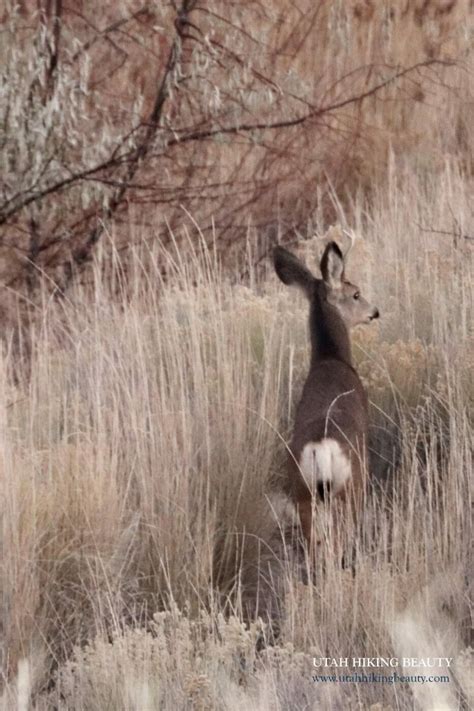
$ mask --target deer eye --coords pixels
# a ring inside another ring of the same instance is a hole
[[[357,300],[360,298],[360,293],[358,290],[353,296],[354,299]]]

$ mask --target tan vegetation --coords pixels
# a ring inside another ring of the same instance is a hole
[[[61,700],[71,709],[119,708],[303,708],[356,708],[356,693],[363,694],[365,709],[379,701],[394,706],[394,689],[369,685],[362,689],[316,689],[311,681],[311,656],[391,655],[390,623],[436,575],[459,576],[445,600],[425,611],[422,624],[443,639],[454,625],[459,637],[440,648],[454,657],[468,644],[462,632],[468,618],[463,577],[469,561],[469,492],[472,481],[468,411],[472,396],[472,351],[468,316],[473,286],[467,243],[458,249],[449,235],[439,237],[433,262],[433,236],[420,234],[415,222],[421,214],[441,215],[449,203],[461,217],[469,218],[468,184],[448,172],[427,181],[407,172],[403,186],[375,194],[363,234],[366,290],[372,290],[384,316],[375,336],[361,329],[355,356],[368,384],[372,405],[374,471],[384,474],[379,457],[393,462],[392,484],[368,497],[363,528],[357,539],[356,577],[329,558],[314,587],[302,585],[298,564],[282,556],[277,524],[286,525],[274,482],[281,462],[308,353],[305,302],[288,300],[286,291],[270,278],[251,288],[236,285],[220,271],[211,253],[170,255],[157,248],[150,260],[156,267],[144,269],[139,250],[133,258],[132,292],[121,295],[102,278],[99,261],[93,288],[76,286],[60,310],[46,301],[32,339],[30,380],[11,384],[12,353],[3,351],[2,468],[4,482],[3,575],[8,670],[14,679],[19,659],[28,659],[32,693],[42,690],[53,668],[54,690],[36,697],[36,708],[48,708]],[[254,642],[259,628],[270,636],[269,615],[279,624],[280,636],[274,647],[255,657]],[[173,262],[174,282],[163,284],[158,268],[164,258]],[[239,618],[259,613],[264,621],[246,631]],[[398,708],[411,708],[410,691],[397,688]],[[6,709],[15,693],[13,685],[5,690]],[[259,607],[247,608],[259,586]]]
[[[86,1],[45,3],[42,18],[25,2],[6,6],[1,54],[1,173],[3,336],[0,364],[0,471],[2,491],[2,710],[206,709],[351,710],[466,709],[473,705],[471,525],[472,471],[473,271],[471,9],[467,1],[367,2],[212,3],[214,14],[193,8],[185,31],[224,45],[217,51],[181,36],[182,68],[210,62],[185,92],[177,81],[156,124],[148,122],[176,27],[172,5],[121,0],[98,12]],[[293,243],[315,269],[324,244],[349,224],[357,236],[348,271],[381,311],[380,324],[354,332],[354,356],[370,398],[371,482],[359,531],[346,527],[342,546],[351,567],[343,568],[330,553],[329,533],[316,571],[309,571],[291,508],[281,494],[281,467],[309,357],[306,305],[302,297],[289,298],[264,254],[275,239]],[[397,656],[453,656],[447,685],[313,683],[312,657]],[[36,193],[106,159],[136,120],[139,137],[126,144],[127,160],[37,199]],[[236,123],[291,121],[308,114],[300,124],[271,130],[224,132]],[[56,14],[61,16],[60,60],[49,79]],[[172,143],[171,136],[216,132],[215,136]],[[342,103],[315,118],[312,111]]]

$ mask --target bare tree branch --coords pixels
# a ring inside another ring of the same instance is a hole
[[[104,230],[104,219],[110,219],[122,201],[142,161],[148,152],[159,125],[164,105],[170,94],[170,84],[178,66],[181,54],[184,32],[188,22],[189,15],[196,4],[196,0],[182,0],[175,22],[176,34],[171,46],[161,81],[156,96],[155,101],[142,137],[138,140],[136,148],[131,159],[122,184],[116,191],[104,212],[102,220],[98,222],[84,243],[73,251],[71,261],[65,264],[65,277],[57,295],[62,295],[72,279],[73,267],[81,267],[89,258],[92,250],[99,240]]]
[[[391,84],[413,72],[438,64],[445,66],[452,66],[451,62],[433,59],[417,63],[397,72],[388,78],[375,84],[365,91],[334,103],[323,106],[296,118],[271,122],[244,123],[233,126],[225,126],[214,129],[189,133],[183,136],[179,136],[168,141],[168,146],[191,141],[198,141],[220,135],[228,134],[245,133],[260,130],[272,130],[297,126],[318,118],[326,114],[334,112],[355,103],[360,103],[366,99],[373,96]]]

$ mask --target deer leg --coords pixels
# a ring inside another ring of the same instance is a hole
[[[306,498],[299,501],[298,508],[302,532],[306,543],[307,552],[309,557],[309,563],[314,573],[314,567],[316,560],[316,555],[320,542],[315,534],[316,534],[313,524],[313,513],[312,498]]]
[[[355,568],[355,555],[357,535],[357,524],[359,509],[358,501],[353,492],[348,492],[347,496],[342,497],[337,501],[335,501],[332,513],[332,549],[335,556],[343,568],[350,568],[354,574]],[[351,547],[347,545],[352,542]]]
[[[312,539],[312,514],[311,499],[305,499],[298,502],[298,509],[302,532],[307,544],[308,548],[310,548]]]

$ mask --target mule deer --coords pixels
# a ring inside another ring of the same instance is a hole
[[[289,473],[287,490],[298,510],[303,534],[311,551],[312,533],[312,511],[317,502],[324,501],[332,506],[335,496],[341,504],[345,515],[349,513],[356,515],[364,489],[367,435],[368,431],[368,399],[360,379],[352,363],[349,328],[358,324],[372,322],[380,313],[362,297],[358,288],[345,279],[343,254],[334,241],[326,246],[320,264],[322,279],[316,278],[295,255],[281,247],[276,247],[273,254],[276,273],[283,283],[301,288],[310,302],[311,364],[297,409],[292,440],[289,449]]]

